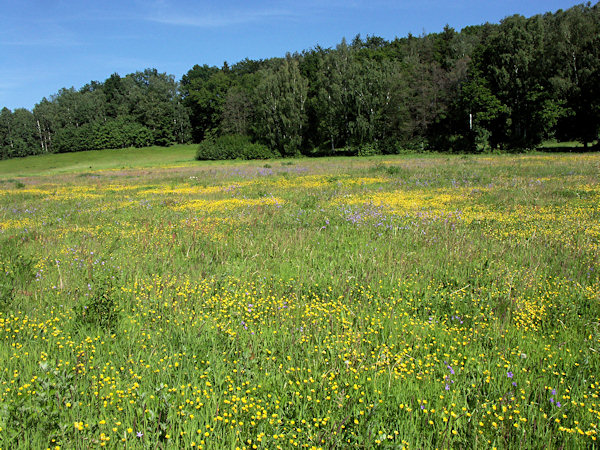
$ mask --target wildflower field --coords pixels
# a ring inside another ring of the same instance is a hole
[[[600,154],[546,155],[430,156],[283,160],[243,163],[190,163],[160,167],[100,170],[0,179],[0,448],[282,448],[596,448],[600,421]]]

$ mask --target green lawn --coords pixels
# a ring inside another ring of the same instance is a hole
[[[170,165],[184,165],[193,164],[197,145],[191,144],[187,145],[176,145],[169,147],[154,147],[117,149],[32,156],[0,161],[0,177],[18,177],[45,174],[57,174],[112,169],[124,169],[150,167]]]

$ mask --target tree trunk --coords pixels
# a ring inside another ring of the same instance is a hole
[[[39,120],[36,120],[38,132],[39,135],[42,152],[47,152],[47,151],[44,147],[44,141],[43,137]]]

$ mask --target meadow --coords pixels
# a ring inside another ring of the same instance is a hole
[[[131,157],[131,162],[100,161],[105,152],[93,152],[99,164],[79,164],[73,155],[56,155],[0,164],[0,364],[0,448],[300,448],[596,448],[600,418],[600,154],[421,156],[309,159],[219,163],[192,162],[181,148],[178,155]]]

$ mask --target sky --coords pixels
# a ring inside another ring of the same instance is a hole
[[[65,87],[78,89],[92,80],[103,81],[115,72],[123,75],[152,67],[172,75],[179,79],[196,64],[222,66],[225,60],[231,65],[245,58],[260,59],[283,56],[288,52],[301,51],[319,45],[324,48],[335,47],[344,36],[349,41],[358,34],[362,36],[375,35],[390,40],[396,37],[441,31],[446,24],[458,30],[466,26],[489,22],[496,23],[513,13],[528,16],[571,7],[582,1],[552,0],[312,0],[295,1],[205,0],[78,0],[0,0],[0,107],[32,109],[42,98],[49,97]]]

